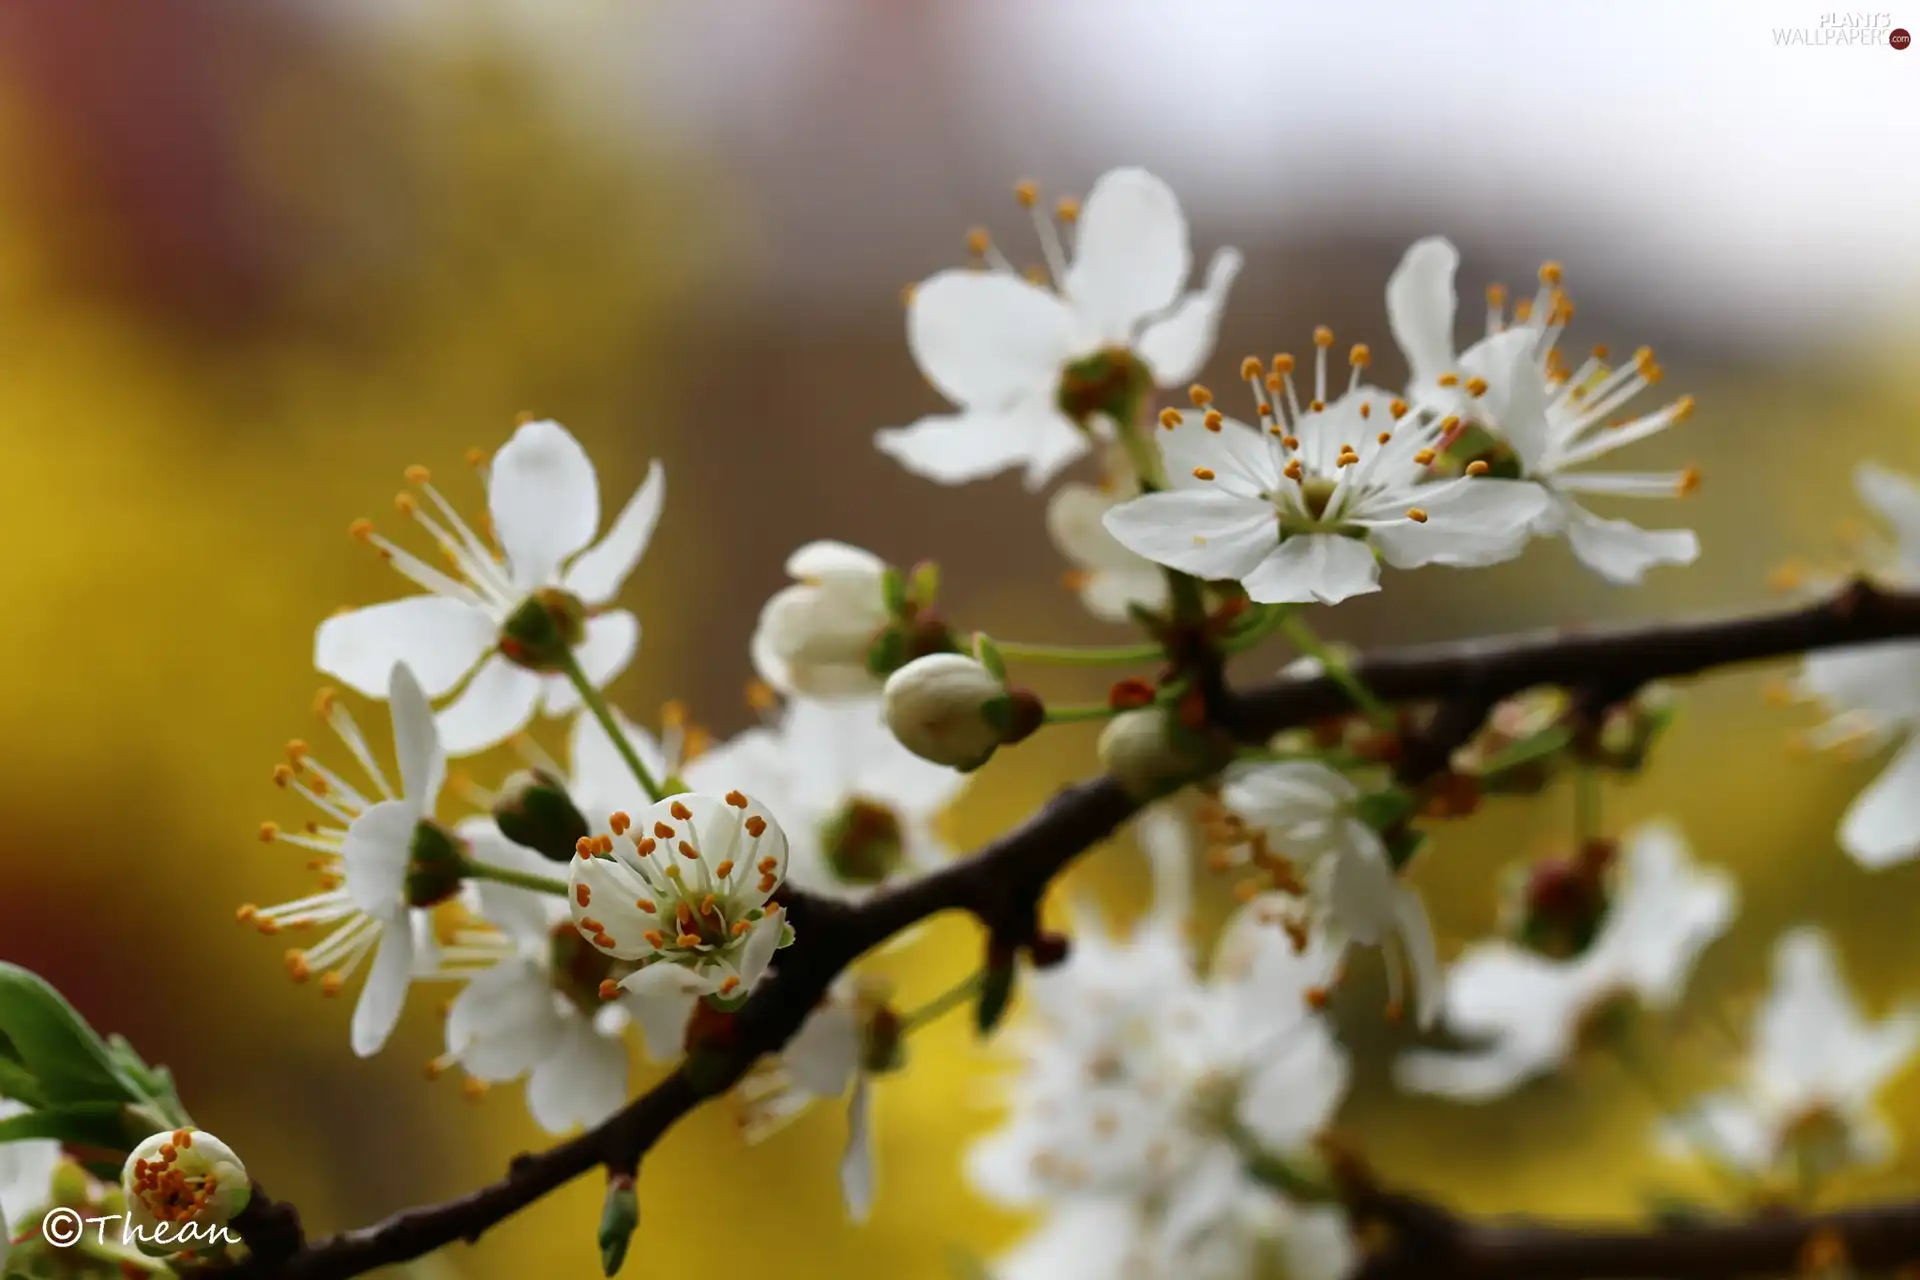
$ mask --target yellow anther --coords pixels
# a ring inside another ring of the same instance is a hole
[[[1413,507],[1407,510],[1406,515],[1408,519],[1414,522],[1423,524],[1428,521],[1429,515],[1423,508]]]
[[[991,246],[991,238],[989,233],[986,229],[976,227],[968,231],[966,237],[966,244],[968,252],[975,257],[984,257]]]
[[[349,526],[348,532],[354,539],[366,542],[370,541],[374,532],[374,524],[370,519],[361,518],[353,521]]]
[[[1037,183],[1031,180],[1023,180],[1015,184],[1014,190],[1016,199],[1023,208],[1032,208],[1037,204],[1039,192]]]
[[[1690,466],[1683,471],[1677,483],[1677,492],[1681,497],[1695,492],[1701,484],[1701,474],[1698,468]]]
[[[1505,305],[1507,298],[1507,290],[1503,284],[1495,283],[1488,285],[1485,291],[1486,300],[1491,307],[1499,308]]]
[[[1468,379],[1465,386],[1470,395],[1477,397],[1484,395],[1488,388],[1488,382],[1483,378],[1475,376]]]
[[[1365,344],[1357,344],[1350,349],[1349,360],[1350,366],[1357,368],[1364,368],[1369,366],[1371,362],[1371,356],[1370,347]]]
[[[1080,201],[1071,197],[1062,197],[1055,204],[1055,216],[1063,223],[1071,225],[1077,221],[1080,215],[1081,207]]]
[[[1215,479],[1215,474],[1211,469],[1203,467],[1195,467],[1192,472],[1193,478],[1204,481],[1211,481]]]
[[[1558,286],[1561,282],[1564,274],[1562,265],[1556,261],[1548,261],[1541,266],[1538,273],[1538,278],[1542,284],[1551,287]]]
[[[1218,433],[1223,430],[1224,420],[1224,415],[1218,410],[1209,409],[1203,417],[1203,425],[1209,432]]]
[[[1313,340],[1316,346],[1323,349],[1330,348],[1334,342],[1334,335],[1331,329],[1324,325],[1316,327],[1313,333]]]
[[[1448,372],[1438,376],[1437,381],[1438,385],[1451,388],[1459,385],[1460,379],[1458,373]]]
[[[1162,427],[1168,430],[1173,430],[1182,424],[1184,420],[1183,415],[1176,409],[1169,407],[1162,410],[1159,416],[1159,422]]]
[[[1465,473],[1470,476],[1480,476],[1486,474],[1489,470],[1489,464],[1483,460],[1476,460],[1467,464],[1465,468]]]
[[[1204,409],[1213,402],[1214,396],[1210,389],[1201,384],[1195,383],[1189,387],[1188,392],[1191,404],[1197,408]]]
[[[1676,423],[1688,419],[1695,410],[1695,398],[1691,395],[1683,395],[1672,405],[1671,420]]]
[[[1272,359],[1272,369],[1275,375],[1283,377],[1292,372],[1295,366],[1295,358],[1289,353],[1278,353]]]
[[[279,837],[280,829],[276,823],[269,821],[260,824],[259,831],[259,837],[262,842],[271,843]]]
[[[403,474],[407,483],[416,486],[421,486],[429,483],[431,478],[429,470],[424,466],[416,464],[406,468]]]
[[[1261,378],[1263,371],[1263,367],[1259,359],[1253,356],[1243,358],[1240,368],[1240,375],[1243,380],[1250,380]]]

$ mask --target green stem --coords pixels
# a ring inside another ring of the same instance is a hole
[[[492,881],[536,892],[565,896],[568,892],[567,882],[534,873],[505,868],[469,859],[462,862],[462,873],[465,878]]]
[[[904,1034],[928,1024],[969,1001],[979,990],[984,978],[984,972],[977,971],[960,983],[913,1010],[901,1016],[899,1024],[900,1033]]]
[[[1220,645],[1222,653],[1237,654],[1253,648],[1280,629],[1291,608],[1285,605],[1254,605],[1255,612],[1252,618],[1237,630],[1230,633]]]
[[[1156,661],[1164,656],[1161,647],[1155,644],[1076,647],[1008,642],[996,639],[994,643],[1004,657],[1015,660],[1056,665],[1085,667],[1127,664]]]
[[[1338,683],[1365,715],[1379,728],[1390,733],[1398,730],[1398,721],[1392,710],[1355,676],[1344,659],[1334,652],[1298,614],[1290,610],[1283,614],[1276,626],[1302,655],[1315,659],[1328,677]]]
[[[621,728],[604,697],[587,678],[571,648],[562,648],[563,671],[579,694],[583,702],[610,738],[619,754],[651,801],[660,801],[667,793],[654,778]]]
[[[1045,723],[1054,724],[1092,722],[1113,718],[1122,713],[1109,705],[1103,704],[1081,704],[1061,706],[1048,706],[1045,711]]]

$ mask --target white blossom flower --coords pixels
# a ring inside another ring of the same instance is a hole
[[[1577,558],[1606,579],[1619,584],[1637,583],[1652,566],[1690,564],[1698,557],[1698,539],[1691,530],[1644,530],[1629,522],[1596,516],[1580,505],[1580,496],[1677,497],[1698,485],[1697,472],[1621,473],[1580,470],[1618,448],[1655,435],[1690,415],[1694,400],[1686,396],[1629,421],[1613,421],[1611,416],[1662,376],[1650,350],[1642,348],[1626,365],[1610,367],[1600,347],[1576,369],[1569,369],[1556,344],[1573,313],[1556,263],[1542,267],[1539,297],[1518,307],[1510,326],[1505,317],[1504,292],[1490,289],[1487,336],[1456,356],[1454,342],[1456,249],[1435,236],[1412,245],[1387,285],[1390,326],[1411,370],[1409,399],[1488,429],[1514,450],[1522,476],[1545,487],[1552,499],[1535,524],[1541,534],[1564,533]]]
[[[447,1013],[445,1054],[431,1065],[436,1074],[456,1064],[475,1079],[493,1083],[527,1077],[526,1099],[533,1118],[550,1134],[599,1123],[627,1102],[628,1060],[623,1034],[637,1016],[646,1030],[648,1010],[642,998],[613,985],[611,959],[589,945],[574,925],[565,899],[483,879],[475,885],[482,918],[459,931],[442,953],[442,963],[464,983]],[[461,827],[486,862],[520,873],[551,875],[555,864],[506,840],[483,817]],[[684,1023],[658,1031],[677,1049]]]
[[[651,540],[664,500],[664,472],[657,462],[601,541],[590,547],[601,518],[594,466],[576,439],[555,421],[522,425],[486,470],[490,526],[500,552],[463,520],[418,467],[408,473],[427,501],[402,493],[400,509],[426,529],[454,570],[452,576],[410,554],[360,521],[354,532],[372,543],[396,570],[428,593],[338,614],[320,625],[315,638],[315,666],[368,697],[382,697],[387,672],[397,661],[411,666],[430,699],[461,691],[440,713],[441,740],[452,755],[467,755],[497,744],[527,724],[538,708],[555,717],[581,706],[579,693],[564,674],[535,670],[511,659],[503,649],[502,627],[536,598],[574,630],[572,656],[596,689],[623,671],[639,642],[640,624],[630,612],[608,608]]]
[[[1158,566],[1127,549],[1108,531],[1103,520],[1109,511],[1138,495],[1138,484],[1124,467],[1101,488],[1070,481],[1060,486],[1050,500],[1046,515],[1047,528],[1057,549],[1076,566],[1066,577],[1091,615],[1108,622],[1128,622],[1132,606],[1158,611],[1166,606],[1168,591],[1166,576]]]
[[[1303,410],[1293,385],[1291,357],[1279,356],[1271,379],[1251,357],[1242,367],[1260,405],[1262,428],[1225,418],[1217,411],[1163,414],[1164,431],[1157,433],[1171,490],[1146,494],[1113,509],[1104,520],[1120,544],[1149,560],[1207,580],[1237,580],[1255,603],[1339,601],[1378,590],[1379,558],[1400,569],[1441,563],[1466,568],[1496,563],[1517,556],[1547,498],[1537,485],[1477,475],[1435,481],[1428,470],[1451,423],[1437,413],[1414,409],[1358,382],[1367,349],[1354,348],[1351,381],[1344,395],[1328,402],[1326,355],[1333,336],[1323,328],[1315,334],[1318,351],[1314,396]]]
[[[1420,894],[1400,877],[1379,833],[1358,817],[1359,789],[1342,774],[1314,760],[1238,765],[1226,775],[1220,796],[1241,843],[1235,846],[1281,892],[1258,894],[1242,913],[1248,921],[1277,925],[1301,946],[1311,936],[1329,961],[1312,991],[1321,1000],[1343,972],[1346,954],[1353,945],[1380,947],[1387,972],[1390,1012],[1397,1017],[1410,984],[1417,1024],[1426,1028],[1438,1014],[1441,979],[1431,926]]]
[[[1322,1131],[1346,1094],[1347,1059],[1303,996],[1323,958],[1299,954],[1278,934],[1235,926],[1224,935],[1207,979],[1199,978],[1167,917],[1150,917],[1126,942],[1103,939],[1095,922],[1084,920],[1067,961],[1030,979],[1035,1019],[1004,1039],[1020,1057],[1009,1123],[974,1149],[968,1167],[974,1183],[993,1199],[1018,1206],[1046,1202],[1057,1212],[1098,1205],[1137,1242],[1123,1252],[1146,1266],[1168,1266],[1177,1258],[1244,1258],[1250,1246],[1319,1239],[1339,1253],[1303,1274],[1342,1276],[1355,1256],[1343,1230],[1326,1237],[1313,1221],[1325,1211],[1294,1204],[1256,1174],[1256,1159],[1294,1156]]]
[[[1700,953],[1730,925],[1737,901],[1734,881],[1722,871],[1695,867],[1681,833],[1669,824],[1644,825],[1626,837],[1618,886],[1593,942],[1574,959],[1553,960],[1507,941],[1485,941],[1470,947],[1448,972],[1444,1000],[1446,1026],[1477,1046],[1460,1051],[1414,1051],[1396,1063],[1396,1077],[1403,1088],[1470,1101],[1492,1100],[1565,1063],[1622,1003],[1631,1001],[1656,1012],[1676,1007]]]
[[[61,1160],[61,1147],[57,1141],[46,1139],[27,1139],[0,1143],[0,1269],[4,1266],[11,1243],[10,1224],[22,1221],[47,1203],[53,1175]],[[0,1098],[0,1122],[27,1113],[30,1108],[11,1099]]]
[[[201,1248],[218,1241],[227,1225],[251,1198],[251,1181],[243,1163],[229,1146],[208,1132],[185,1128],[151,1135],[131,1151],[122,1170],[122,1189],[127,1201],[127,1226],[133,1231],[143,1252],[168,1253]]]
[[[842,1195],[851,1219],[862,1223],[870,1217],[876,1183],[871,1087],[876,1076],[898,1067],[902,1026],[887,1002],[889,985],[860,974],[844,973],[777,1058],[761,1060],[740,1086],[742,1132],[749,1143],[764,1140],[815,1100],[847,1097],[847,1138],[839,1168]]]
[[[1052,287],[1026,281],[980,234],[977,244],[992,270],[944,270],[915,289],[909,305],[907,338],[921,371],[960,411],[877,432],[876,446],[918,475],[947,484],[965,483],[1023,464],[1029,488],[1038,489],[1090,448],[1088,436],[1060,406],[1063,379],[1075,362],[1104,353],[1121,353],[1124,378],[1136,361],[1162,387],[1180,385],[1195,375],[1212,350],[1219,313],[1242,262],[1238,252],[1225,248],[1214,256],[1202,289],[1182,294],[1192,265],[1186,222],[1175,195],[1161,180],[1138,168],[1111,170],[1096,182],[1084,206],[1067,219],[1073,244],[1023,185],[1022,202],[1033,208]]]
[[[1877,778],[1855,799],[1842,820],[1838,837],[1843,848],[1865,868],[1880,869],[1909,861],[1920,851],[1920,719],[1920,642],[1890,641],[1810,653],[1803,659],[1796,687],[1802,695],[1822,701],[1837,713],[1820,737],[1869,749],[1895,739],[1903,743]],[[1881,546],[1875,539],[1863,546],[1875,576],[1900,587],[1920,586],[1920,488],[1909,478],[1869,462],[1856,467],[1855,484],[1860,496],[1893,531],[1892,545]]]
[[[626,814],[614,814],[611,833],[598,837],[597,851],[578,856],[569,866],[569,904],[576,927],[593,946],[619,960],[642,962],[619,986],[652,1002],[679,999],[688,1013],[698,997],[710,995],[730,1001],[744,999],[764,975],[775,951],[787,940],[785,913],[769,900],[785,874],[788,857],[787,836],[765,807],[737,790],[721,797],[693,792],[662,799],[629,822]]]
[[[312,926],[332,926],[322,942],[287,952],[285,963],[297,982],[320,974],[323,993],[336,995],[368,956],[374,957],[351,1021],[354,1053],[364,1057],[378,1052],[396,1025],[411,981],[433,965],[426,908],[453,898],[461,889],[460,861],[467,852],[466,842],[433,820],[446,772],[431,705],[407,665],[394,665],[387,690],[402,789],[396,795],[354,721],[330,690],[322,692],[316,707],[368,778],[379,799],[374,801],[312,755],[304,741],[289,744],[289,762],[275,769],[275,782],[302,795],[320,811],[323,820],[288,829],[269,822],[260,829],[263,840],[288,844],[319,856],[309,863],[322,881],[317,893],[272,907],[242,906],[238,916],[268,934]]]
[[[882,681],[868,666],[871,646],[892,621],[882,584],[888,565],[870,552],[835,541],[815,541],[802,546],[788,558],[784,571],[796,581],[771,597],[761,611],[751,642],[751,656],[759,677],[781,693],[821,698],[870,695],[879,691]]]
[[[686,781],[697,791],[719,784],[739,786],[781,817],[788,843],[787,880],[803,890],[855,900],[886,884],[937,868],[950,854],[933,831],[936,819],[966,785],[965,775],[922,759],[903,747],[883,720],[878,699],[830,703],[795,698],[766,726],[749,729],[701,756],[687,768]]]
[[[1783,1163],[1800,1165],[1798,1172],[1828,1174],[1846,1166],[1882,1164],[1894,1154],[1895,1137],[1875,1109],[1876,1094],[1920,1051],[1920,1008],[1902,1007],[1877,1025],[1866,1021],[1840,975],[1830,939],[1818,929],[1803,926],[1786,934],[1775,944],[1772,987],[1754,1019],[1750,1060],[1737,1089],[1706,1097],[1690,1115],[1662,1127],[1669,1150],[1697,1154],[1759,1176],[1779,1169]]]

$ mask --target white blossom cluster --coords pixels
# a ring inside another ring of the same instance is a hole
[[[981,232],[970,265],[937,273],[910,292],[906,329],[913,360],[954,410],[877,432],[875,446],[917,476],[956,485],[1014,470],[1050,496],[1044,520],[1089,614],[1148,631],[1147,660],[1179,662],[1169,636],[1198,634],[1227,654],[1279,631],[1300,651],[1289,673],[1340,677],[1356,705],[1333,729],[1224,748],[1186,714],[1192,689],[1122,680],[1110,705],[1064,714],[1007,677],[1009,662],[1081,659],[955,631],[938,611],[938,572],[824,538],[796,548],[747,645],[759,722],[716,744],[671,706],[653,734],[608,704],[603,692],[638,653],[642,621],[617,603],[664,514],[660,464],[608,522],[588,454],[559,423],[528,420],[478,470],[485,511],[463,510],[418,466],[406,471],[399,532],[352,526],[418,593],[340,613],[317,627],[313,664],[335,683],[315,704],[337,746],[291,742],[273,778],[307,807],[260,832],[301,861],[308,890],[238,916],[285,943],[287,972],[331,997],[355,989],[349,1042],[364,1057],[386,1046],[416,985],[451,987],[434,1075],[458,1070],[470,1091],[521,1080],[533,1119],[555,1134],[606,1120],[631,1098],[632,1040],[659,1063],[705,1052],[798,940],[788,907],[796,893],[860,904],[948,863],[940,824],[976,767],[1051,721],[1103,719],[1102,764],[1147,806],[1133,831],[1152,863],[1153,906],[1125,932],[1077,906],[1064,962],[1022,971],[1023,1016],[1000,1037],[1006,1115],[966,1164],[981,1194],[1038,1215],[1034,1232],[993,1267],[1002,1279],[1341,1280],[1364,1252],[1341,1207],[1335,1125],[1351,1076],[1332,999],[1361,952],[1378,952],[1390,1016],[1410,1024],[1391,1074],[1401,1089],[1472,1104],[1505,1096],[1589,1053],[1635,1053],[1637,1023],[1678,1008],[1700,956],[1733,925],[1737,892],[1663,821],[1613,836],[1589,813],[1570,856],[1530,870],[1507,930],[1444,959],[1411,872],[1448,796],[1401,788],[1390,765],[1403,725],[1305,625],[1303,610],[1382,590],[1382,569],[1494,566],[1555,535],[1603,581],[1624,585],[1700,554],[1690,530],[1641,528],[1586,503],[1687,494],[1694,472],[1614,472],[1589,465],[1688,418],[1692,398],[1643,404],[1663,373],[1651,352],[1565,354],[1574,312],[1559,264],[1547,263],[1531,298],[1489,289],[1485,332],[1461,342],[1452,245],[1420,240],[1384,284],[1384,318],[1409,374],[1396,388],[1373,385],[1374,353],[1318,328],[1303,352],[1241,359],[1238,410],[1200,383],[1242,256],[1223,248],[1196,283],[1186,217],[1165,183],[1124,168],[1049,210],[1022,184],[1045,269],[1025,275]],[[1660,1148],[1761,1184],[1885,1161],[1894,1147],[1875,1096],[1920,1045],[1920,1011],[1868,1021],[1844,986],[1832,941],[1805,926],[1783,936],[1738,1079],[1660,1124]],[[848,1142],[839,1172],[849,1213],[863,1219],[876,1202],[872,1086],[907,1065],[911,1034],[961,998],[903,1012],[890,986],[858,966],[841,976],[786,1047],[749,1070],[734,1092],[744,1137],[761,1140],[814,1100],[846,1098]],[[1875,869],[1920,853],[1920,645],[1892,642],[1806,658],[1799,688],[1836,708],[1831,740],[1903,740],[1894,761],[1846,815],[1839,841]],[[1544,769],[1637,768],[1658,716],[1636,701],[1569,755],[1563,704],[1523,697],[1502,705],[1449,771],[1491,793]],[[1872,567],[1888,580],[1920,585],[1920,485],[1866,466],[1859,488],[1898,539]],[[56,1149],[17,1141],[0,1147],[0,1208],[17,1221],[44,1199]],[[1210,946],[1196,944],[1200,866],[1234,877],[1238,903]],[[510,745],[524,767],[484,784],[449,777],[449,762]],[[185,1143],[142,1166],[143,1187],[185,1185]],[[363,734],[348,696],[384,703],[391,734]],[[204,1140],[191,1187],[204,1201],[218,1139]],[[1080,461],[1098,464],[1098,484],[1061,478]]]

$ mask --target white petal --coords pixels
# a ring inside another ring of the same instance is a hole
[[[1644,1003],[1658,1010],[1677,1005],[1701,952],[1727,929],[1737,905],[1737,889],[1731,877],[1717,868],[1702,868],[1693,863],[1683,835],[1675,825],[1660,821],[1644,823],[1626,836],[1622,885],[1597,939],[1581,961],[1586,972],[1617,974],[1632,985]]]
[[[1682,565],[1694,563],[1699,553],[1698,537],[1690,530],[1644,530],[1626,521],[1598,518],[1568,502],[1561,508],[1574,507],[1567,512],[1566,535],[1574,554],[1587,566],[1614,584],[1631,585],[1639,583],[1648,569],[1658,565]]]
[[[1909,739],[1875,780],[1855,799],[1842,820],[1838,837],[1843,848],[1864,868],[1879,870],[1908,861],[1920,852],[1920,735]]]
[[[1180,424],[1170,430],[1161,427],[1152,434],[1158,443],[1172,489],[1217,490],[1256,500],[1283,485],[1282,470],[1286,464],[1275,447],[1272,437],[1259,429],[1231,419],[1224,420],[1218,432],[1206,429],[1204,415],[1188,410]],[[1193,473],[1198,469],[1213,472],[1213,480],[1202,480]]]
[[[1344,1098],[1351,1078],[1347,1056],[1319,1020],[1304,1019],[1254,1067],[1247,1081],[1236,1112],[1239,1122],[1267,1148],[1279,1154],[1298,1150],[1325,1130]]]
[[[588,682],[596,689],[602,689],[624,671],[638,647],[641,629],[637,618],[626,610],[615,610],[588,619],[584,640],[572,651]],[[548,715],[564,715],[583,706],[578,692],[569,678],[548,676],[543,682],[543,704]]]
[[[952,270],[939,273],[916,288],[908,312],[908,343],[923,374],[952,402],[972,409],[999,410],[1021,400],[1054,393],[1062,367],[1071,353],[1072,315],[1058,296],[1009,273]]]
[[[1080,599],[1091,615],[1106,622],[1123,623],[1129,621],[1135,606],[1159,612],[1166,606],[1169,590],[1166,577],[1148,562],[1142,560],[1138,569],[1110,569],[1093,571],[1080,588]]]
[[[541,677],[497,654],[483,664],[459,695],[438,714],[438,728],[443,748],[450,757],[473,754],[504,741],[525,726],[533,716],[542,688]]]
[[[1449,1052],[1418,1050],[1403,1054],[1393,1065],[1395,1083],[1405,1091],[1448,1098],[1464,1102],[1486,1102],[1501,1098],[1554,1064],[1554,1060],[1527,1053],[1523,1044],[1501,1041],[1484,1050]]]
[[[802,582],[816,582],[838,577],[877,584],[887,567],[886,562],[870,551],[834,540],[814,540],[796,549],[785,562],[784,571],[789,577]]]
[[[1660,1145],[1673,1155],[1696,1156],[1757,1174],[1766,1172],[1776,1156],[1776,1137],[1768,1123],[1745,1098],[1724,1093],[1707,1096],[1689,1111],[1662,1124],[1659,1129]]]
[[[354,1053],[362,1058],[373,1056],[383,1047],[398,1022],[412,974],[413,962],[412,933],[402,918],[388,923],[383,930],[376,958],[366,979],[351,1021],[351,1040]]]
[[[1046,525],[1050,538],[1062,554],[1079,566],[1090,569],[1124,567],[1141,563],[1141,559],[1116,542],[1102,523],[1106,512],[1118,504],[1114,496],[1087,484],[1069,482],[1056,489],[1047,506]]]
[[[569,892],[565,901],[576,925],[588,919],[601,926],[599,936],[612,940],[610,946],[595,942],[595,935],[582,928],[582,936],[606,953],[624,960],[642,960],[658,949],[645,936],[660,929],[659,915],[642,910],[636,903],[650,892],[640,876],[615,857],[576,858],[568,865]],[[664,966],[656,965],[643,972]]]
[[[844,1093],[858,1070],[861,1056],[861,1026],[856,1012],[845,1004],[827,1003],[813,1012],[781,1055],[783,1064],[800,1088],[817,1097],[832,1098]]]
[[[1250,571],[1239,577],[1250,599],[1258,603],[1311,602],[1334,604],[1352,597],[1378,591],[1379,564],[1372,548],[1366,541],[1329,534],[1308,534],[1289,537]]]
[[[843,1197],[850,1219],[857,1223],[864,1223],[871,1214],[875,1188],[875,1161],[871,1123],[871,1094],[869,1078],[862,1074],[856,1080],[848,1108],[848,1128],[847,1141],[839,1167],[839,1175]]]
[[[875,436],[876,448],[918,476],[951,486],[984,478],[1019,465],[1026,466],[1028,488],[1038,489],[1062,469],[1087,451],[1087,437],[1047,403],[1039,400],[1024,408],[922,418],[911,426],[879,429]]]
[[[488,498],[494,533],[504,551],[514,585],[524,592],[543,585],[558,584],[560,566],[591,541],[600,523],[596,473],[584,449],[564,427],[550,420],[523,424],[493,458],[489,468]]]
[[[432,813],[445,776],[445,756],[441,748],[432,707],[411,670],[405,664],[395,664],[391,674],[388,696],[404,796],[424,814]]]
[[[1806,655],[1797,684],[1802,693],[1824,699],[1840,708],[1871,712],[1877,717],[1899,719],[1920,716],[1920,643],[1904,639],[1843,648]]]
[[[411,843],[422,812],[417,803],[409,799],[377,802],[354,819],[343,838],[341,850],[348,893],[358,910],[383,917],[401,909],[405,902],[405,877],[411,858]]]
[[[1371,531],[1370,538],[1390,565],[1404,570],[1434,564],[1478,568],[1514,558],[1523,550],[1550,498],[1541,486],[1525,481],[1472,477],[1419,487],[1409,492],[1412,500],[1429,514],[1426,523],[1407,521]]]
[[[663,1062],[676,1060],[683,1055],[686,1027],[700,996],[711,987],[680,966],[656,963],[628,977],[623,983],[622,1005],[631,1011],[641,1030],[649,1058]]]
[[[553,1052],[564,1030],[564,1022],[554,1006],[554,995],[541,968],[529,960],[517,958],[500,963],[475,976],[453,1000],[446,1027],[448,1053],[459,1055],[464,1070],[481,1080],[500,1081],[517,1078]]]
[[[1396,921],[1398,934],[1402,942],[1413,988],[1417,1027],[1423,1030],[1430,1029],[1437,1019],[1442,1005],[1443,983],[1432,927],[1421,896],[1412,886],[1402,883],[1396,896]]]
[[[611,1116],[623,1106],[627,1097],[628,1063],[625,1049],[618,1040],[600,1037],[585,1020],[576,1020],[567,1030],[561,1047],[533,1069],[526,1092],[530,1112],[543,1129],[556,1135],[580,1126],[591,1126]]]
[[[1210,579],[1237,579],[1254,568],[1273,550],[1278,538],[1277,518],[1270,504],[1214,490],[1151,493],[1116,507],[1105,516],[1105,527],[1124,547],[1154,562]]]
[[[1529,474],[1546,468],[1551,459],[1552,430],[1549,425],[1547,388],[1544,374],[1534,354],[1535,335],[1531,329],[1515,328],[1485,339],[1460,358],[1461,374],[1481,377],[1489,384],[1479,400],[1465,399],[1459,406],[1465,416],[1470,414],[1486,422],[1511,445]]]
[[[1910,477],[1869,461],[1858,464],[1854,474],[1856,489],[1863,501],[1877,512],[1894,530],[1904,555],[1910,560],[1920,558],[1920,489]]]
[[[1282,1248],[1288,1280],[1349,1280],[1359,1269],[1360,1253],[1345,1213],[1336,1207],[1316,1206],[1299,1211],[1285,1234]]]
[[[374,605],[329,617],[315,631],[314,667],[339,680],[365,696],[379,698],[387,695],[390,673],[397,662],[411,668],[429,697],[439,697],[453,688],[494,647],[498,637],[494,621],[483,611],[461,601],[435,596],[417,596]]]
[[[1214,254],[1203,289],[1189,293],[1166,316],[1149,324],[1135,344],[1135,351],[1154,376],[1156,384],[1164,388],[1184,385],[1198,374],[1214,349],[1219,319],[1232,286],[1244,263],[1239,251],[1225,247]]]
[[[1390,278],[1386,291],[1386,304],[1391,331],[1410,368],[1410,381],[1424,386],[1455,367],[1454,331],[1456,306],[1455,279],[1460,255],[1451,243],[1442,237],[1427,237],[1411,246]]]
[[[614,598],[646,551],[661,515],[665,494],[664,468],[657,460],[651,463],[645,480],[629,501],[603,539],[573,560],[564,577],[565,588],[590,605],[605,604]]]
[[[1192,268],[1187,227],[1176,197],[1164,182],[1142,169],[1114,169],[1096,181],[1077,220],[1074,258],[1062,284],[1082,321],[1104,343],[1128,343],[1140,321],[1165,310],[1175,301]]]

